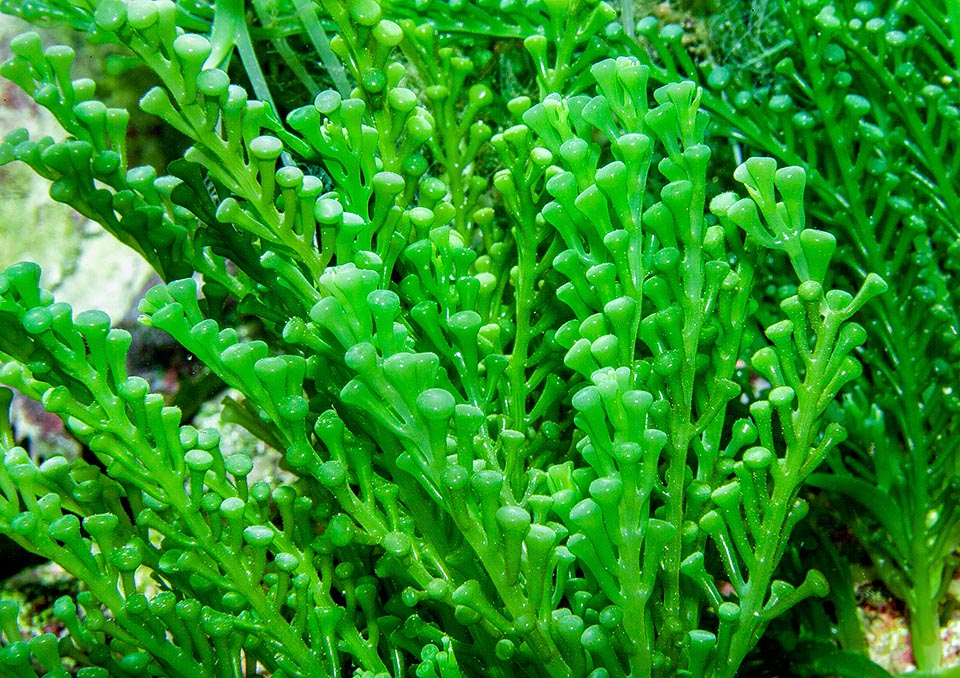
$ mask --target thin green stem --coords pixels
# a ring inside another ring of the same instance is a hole
[[[943,650],[939,609],[939,601],[936,594],[943,574],[940,567],[929,556],[921,539],[914,539],[910,567],[913,583],[908,600],[911,604],[909,614],[911,646],[915,662],[919,671],[933,671],[939,669],[942,662]]]
[[[343,65],[331,49],[327,36],[317,16],[315,3],[308,0],[293,0],[294,6],[308,38],[318,55],[327,72],[341,96],[345,98],[349,96],[351,87]]]

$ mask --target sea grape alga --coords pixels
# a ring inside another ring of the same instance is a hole
[[[733,676],[772,620],[828,587],[820,571],[788,583],[775,573],[797,524],[807,512],[803,483],[847,434],[824,413],[862,369],[856,354],[868,333],[850,318],[887,286],[871,273],[854,294],[829,286],[835,236],[807,225],[804,169],[756,156],[734,168],[712,168],[700,89],[689,80],[651,88],[647,65],[600,49],[620,25],[610,5],[550,0],[527,10],[534,91],[507,99],[490,85],[492,52],[477,55],[398,6],[371,1],[257,6],[254,19],[232,3],[178,6],[169,0],[105,1],[92,6],[39,5],[37,11],[124,46],[158,78],[139,105],[181,133],[190,147],[164,170],[127,166],[127,113],[98,102],[92,81],[70,79],[71,51],[23,34],[2,72],[57,116],[70,137],[60,142],[12,132],[0,148],[0,161],[23,161],[52,182],[51,195],[98,222],[148,260],[165,280],[141,301],[142,322],[170,335],[237,395],[223,401],[225,415],[282,453],[293,483],[254,480],[250,457],[224,448],[217,430],[197,428],[125,365],[132,337],[100,312],[75,313],[39,286],[39,267],[22,262],[0,274],[0,381],[59,415],[90,456],[34,460],[1,422],[0,532],[62,565],[84,583],[84,592],[53,607],[68,634],[21,639],[12,604],[0,602],[1,662],[14,675],[63,675],[61,656],[80,663],[82,676],[552,676]],[[333,88],[310,87],[317,73],[294,72],[306,100],[284,109],[271,94],[258,46],[283,62],[287,38],[257,30],[283,25],[316,48]],[[762,295],[772,270],[793,280],[793,293],[773,306]],[[771,384],[767,391],[743,394],[745,364]],[[712,172],[731,175],[740,192],[717,191]],[[150,576],[156,592],[141,592],[137,577]]]
[[[782,163],[802,165],[811,177],[808,208],[838,239],[840,253],[833,274],[857,281],[872,270],[899,284],[867,308],[861,322],[874,339],[862,353],[866,373],[845,397],[836,417],[850,433],[810,484],[826,490],[869,557],[874,571],[893,596],[904,602],[909,620],[913,660],[921,672],[948,672],[940,609],[955,575],[960,531],[957,416],[960,406],[957,391],[958,321],[956,296],[958,181],[957,139],[960,132],[960,72],[958,68],[960,15],[956,3],[933,1],[785,1],[771,5],[768,24],[778,43],[756,59],[768,71],[759,84],[750,70],[720,65],[715,58],[695,64],[678,56],[677,25],[660,27],[652,16],[641,20],[639,34],[657,56],[652,78],[665,81],[687,77],[705,84],[703,107],[713,116],[715,137],[730,139],[741,153],[770,155]],[[843,634],[846,646],[864,645],[857,628]],[[640,44],[624,42],[627,51],[649,58]]]

